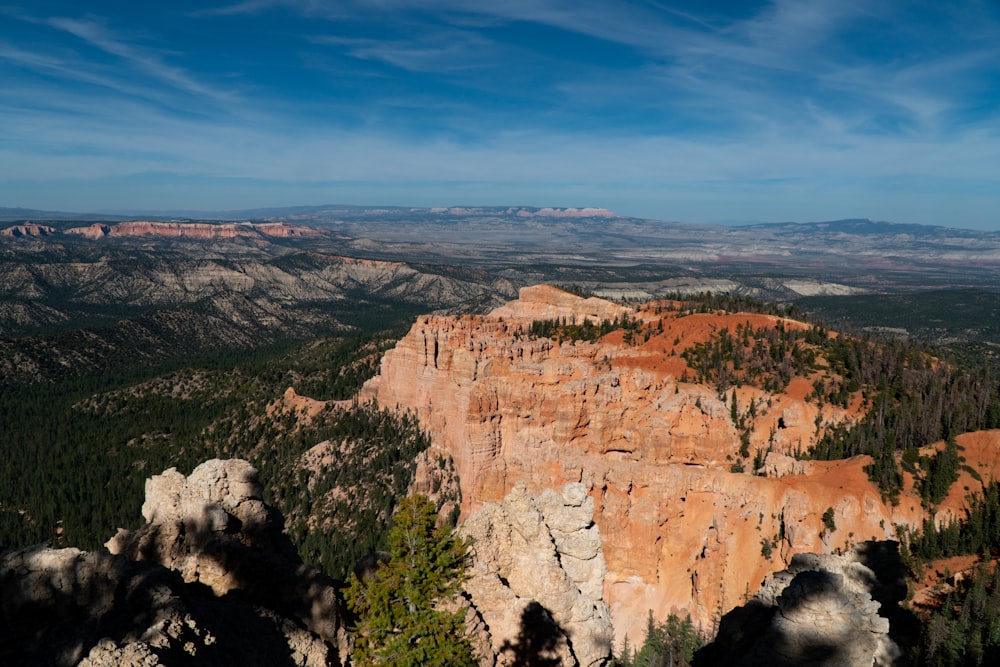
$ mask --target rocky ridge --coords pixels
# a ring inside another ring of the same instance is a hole
[[[88,226],[67,228],[61,232],[93,240],[109,237],[138,237],[142,236],[210,240],[269,237],[270,238],[291,238],[324,236],[324,232],[315,228],[278,222],[258,223],[243,222],[218,224],[199,222],[126,221],[115,223],[94,223]],[[27,223],[0,230],[0,235],[11,236],[34,235],[54,235],[57,230],[32,223]]]
[[[706,634],[773,569],[789,564],[796,553],[845,551],[858,541],[894,539],[896,524],[917,525],[925,515],[917,496],[905,493],[898,507],[884,502],[864,472],[868,457],[828,462],[797,462],[789,455],[810,446],[826,424],[854,417],[854,411],[804,400],[812,386],[808,378],[795,378],[783,391],[767,392],[745,384],[735,392],[741,412],[754,405],[748,451],[769,453],[758,476],[740,469],[740,435],[729,405],[715,389],[687,380],[693,373],[679,353],[722,328],[805,326],[789,320],[749,313],[673,315],[606,304],[607,313],[627,311],[655,329],[652,336],[626,342],[624,331],[613,331],[594,343],[527,336],[532,320],[576,315],[577,321],[594,316],[594,304],[547,287],[522,288],[519,301],[482,316],[423,316],[383,359],[380,374],[366,385],[360,396],[390,408],[414,412],[437,446],[452,456],[460,478],[463,515],[469,518],[485,504],[499,501],[521,484],[532,497],[569,482],[580,483],[593,499],[608,571],[603,588],[618,642],[642,636],[648,609],[661,619],[669,613],[690,614]],[[831,508],[836,528],[831,530],[820,518]],[[965,492],[953,488],[959,507]],[[986,439],[996,447],[996,433]]]
[[[255,469],[242,460],[209,460],[186,477],[172,469],[147,481],[147,498],[142,510],[147,523],[135,532],[122,531],[108,542],[110,553],[88,553],[73,549],[51,550],[41,545],[0,555],[0,656],[5,664],[36,664],[101,666],[178,664],[185,662],[208,665],[297,665],[315,667],[344,664],[348,649],[343,610],[334,582],[317,570],[303,564],[282,532],[282,520],[277,511],[263,503]]]
[[[14,225],[0,230],[0,236],[15,237],[25,237],[48,236],[57,233],[56,229],[50,226],[29,222],[19,225]]]
[[[389,321],[404,317],[407,310],[464,310],[493,307],[515,291],[509,281],[429,272],[400,263],[357,259],[316,252],[301,252],[269,245],[266,249],[228,247],[222,252],[202,243],[174,251],[118,246],[94,248],[87,244],[69,244],[61,250],[45,244],[31,247],[29,241],[8,244],[0,253],[0,380],[32,382],[68,374],[105,370],[109,361],[129,357],[131,364],[225,348],[250,349],[289,338],[305,338],[366,325],[367,321]]]
[[[282,515],[263,502],[257,471],[244,460],[211,460],[200,465],[187,477],[172,468],[147,480],[142,514],[147,523],[135,531],[121,530],[107,542],[108,553],[38,546],[0,553],[0,661],[6,665],[147,666],[178,664],[327,667],[347,664],[351,641],[346,631],[346,613],[336,582],[301,561],[283,530]],[[462,535],[472,538],[471,571],[465,587],[468,621],[483,667],[522,665],[541,656],[565,665],[603,665],[611,652],[612,631],[608,609],[602,599],[606,569],[599,531],[593,521],[594,503],[581,484],[567,484],[560,494],[549,489],[534,499],[520,486],[501,502],[488,504],[462,527]]]

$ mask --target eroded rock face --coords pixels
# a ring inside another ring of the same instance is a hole
[[[868,543],[843,556],[828,554],[797,554],[787,569],[769,576],[758,593],[748,604],[729,613],[722,620],[716,640],[696,656],[696,665],[722,665],[740,667],[768,666],[865,667],[893,665],[902,656],[901,651],[889,635],[890,627],[889,615],[905,594],[905,582],[901,595],[878,601],[878,588],[885,585],[880,574],[864,564],[866,550],[878,548],[875,543]]]
[[[769,392],[746,385],[727,392],[724,402],[717,389],[697,383],[680,353],[724,328],[805,327],[801,323],[753,313],[708,313],[674,317],[670,313],[627,308],[542,287],[521,289],[521,299],[484,316],[423,316],[382,360],[380,375],[367,383],[359,398],[415,414],[436,445],[452,457],[460,478],[463,518],[472,516],[487,503],[500,501],[520,483],[531,497],[569,482],[580,483],[593,500],[607,566],[603,598],[610,608],[618,646],[627,634],[633,643],[643,636],[648,610],[659,620],[671,613],[689,614],[703,633],[711,635],[718,617],[742,601],[773,569],[787,565],[796,553],[847,550],[855,541],[895,537],[894,524],[919,525],[924,516],[917,496],[907,496],[895,507],[885,503],[864,472],[867,456],[841,461],[797,461],[793,455],[809,448],[824,425],[857,416],[846,409],[804,400],[813,389],[810,378],[795,377],[785,391]],[[532,319],[614,317],[623,314],[639,319],[652,335],[615,331],[595,342],[534,338],[529,335]],[[741,473],[741,435],[732,416],[732,398],[752,428]],[[832,508],[837,529],[827,531],[820,517]],[[749,469],[757,451],[763,459],[759,476]]]
[[[156,564],[132,561],[120,556],[69,549],[53,550],[38,546],[5,553],[0,560],[0,662],[5,665],[43,665],[105,667],[193,664],[247,666],[296,665],[315,667],[340,664],[339,652],[299,623],[265,607],[242,600],[205,595],[185,583],[178,574]]]
[[[534,500],[523,486],[516,487],[502,502],[488,504],[461,526],[461,534],[473,538],[473,570],[465,588],[472,606],[488,629],[489,648],[498,666],[533,664],[581,665],[587,667],[604,664],[610,655],[613,636],[609,611],[602,598],[606,567],[598,528],[593,522],[594,504],[582,484],[567,484],[560,494],[548,489]],[[486,664],[495,664],[487,657]]]
[[[3,554],[0,558],[0,656],[2,664],[109,665],[205,664],[210,665],[300,665],[312,667],[343,664],[349,647],[334,582],[317,570],[303,564],[283,533],[280,513],[263,503],[255,469],[242,460],[212,460],[201,465],[187,478],[173,469],[148,480],[143,514],[148,523],[134,532],[122,531],[107,543],[111,554],[33,547]]]

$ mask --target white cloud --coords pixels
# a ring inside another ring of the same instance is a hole
[[[119,57],[129,66],[173,88],[178,89],[190,94],[208,98],[221,102],[233,102],[231,93],[215,88],[200,81],[182,68],[167,64],[160,55],[146,48],[131,43],[97,21],[66,18],[53,18],[46,21],[52,27],[66,32],[109,54]]]
[[[172,182],[193,197],[210,198],[209,186],[191,186],[200,177],[233,197],[278,193],[357,193],[433,203],[511,203],[606,206],[658,217],[714,218],[805,219],[858,215],[892,218],[892,200],[900,211],[941,210],[945,201],[982,209],[990,188],[1000,193],[1000,133],[995,98],[973,114],[970,94],[990,92],[1000,60],[996,24],[979,17],[974,40],[950,42],[942,54],[911,47],[887,57],[852,51],[841,36],[855,27],[893,23],[889,13],[872,22],[867,4],[781,0],[748,18],[698,17],[657,10],[653,2],[632,5],[590,0],[574,2],[500,0],[471,9],[457,0],[324,3],[293,0],[249,1],[200,12],[206,22],[288,8],[312,19],[289,49],[305,51],[319,67],[330,66],[330,89],[309,100],[253,97],[218,86],[209,73],[183,67],[183,54],[158,48],[157,36],[134,34],[97,18],[30,19],[32,25],[60,31],[65,41],[45,49],[13,35],[0,42],[0,64],[16,74],[14,93],[0,102],[0,182],[110,183],[133,174],[158,173],[165,191]],[[548,53],[505,40],[506,30],[522,20],[626,45],[638,54],[626,68],[565,61],[548,70]],[[407,13],[406,30],[354,34],[350,20],[358,12]],[[394,85],[409,73],[448,84],[457,94]],[[538,90],[518,89],[509,109],[493,109],[492,98],[503,100],[523,70]],[[337,78],[349,78],[366,89],[363,102],[338,95]],[[368,67],[384,80],[359,81],[358,67]],[[238,208],[244,202],[219,200],[216,208]]]

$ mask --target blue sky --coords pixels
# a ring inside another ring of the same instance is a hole
[[[213,210],[304,204],[595,206],[641,217],[694,222],[802,221],[856,217],[996,230],[1000,228],[1000,4],[994,1],[785,0],[761,3],[580,0],[381,0],[109,1],[67,2],[0,0],[0,205],[59,210]]]

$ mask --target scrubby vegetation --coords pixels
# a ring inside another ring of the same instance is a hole
[[[722,392],[734,385],[750,384],[772,392],[782,391],[795,376],[807,376],[819,368],[817,357],[822,345],[829,340],[825,331],[818,327],[804,331],[787,327],[779,320],[775,327],[753,327],[749,324],[737,324],[734,335],[726,327],[714,334],[708,342],[696,344],[683,350],[682,356],[697,374],[697,381],[714,385]]]
[[[800,310],[794,305],[786,305],[759,300],[749,296],[722,292],[705,292],[694,295],[677,293],[667,294],[663,298],[678,304],[677,309],[681,314],[708,313],[717,311],[757,313],[797,319],[801,316]]]
[[[970,574],[953,576],[946,573],[945,579],[936,585],[936,600],[933,596],[920,610],[920,632],[907,648],[909,663],[917,667],[974,667],[997,664],[1000,659],[1000,571],[996,560],[1000,554],[1000,482],[993,481],[986,485],[983,495],[976,494],[968,496],[969,507],[964,516],[939,524],[928,516],[920,530],[911,530],[899,525],[897,531],[901,546],[900,553],[912,579],[919,580],[932,561],[959,556],[978,555],[979,562]],[[950,460],[954,455],[947,453],[950,446],[938,456],[944,455]]]
[[[598,323],[594,323],[588,318],[583,318],[582,322],[568,321],[564,318],[540,320],[533,321],[526,334],[531,338],[550,338],[557,341],[575,341],[579,340],[588,341],[595,341],[613,331],[624,330],[629,337],[642,326],[639,320],[625,316],[613,320],[605,319]]]
[[[939,525],[932,518],[928,518],[920,531],[911,532],[900,528],[900,538],[911,569],[916,573],[926,561],[954,556],[976,554],[986,557],[1000,556],[1000,481],[992,481],[985,487],[983,495],[971,495],[968,500],[969,508],[964,518],[956,518]]]
[[[963,580],[954,588],[943,595],[940,608],[929,615],[922,628],[921,641],[911,652],[912,664],[930,667],[976,667],[1000,664],[1000,569],[982,566],[976,569],[971,578]]]

